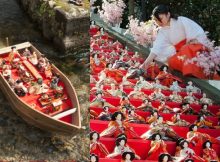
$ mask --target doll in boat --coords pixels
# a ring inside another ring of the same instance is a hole
[[[141,135],[141,138],[145,139],[149,139],[151,138],[153,134],[158,133],[160,134],[162,138],[160,139],[167,140],[173,140],[175,141],[179,139],[180,138],[178,134],[166,123],[163,121],[163,117],[161,116],[159,116],[157,120],[155,122],[151,123],[150,128],[148,131]]]
[[[21,97],[25,96],[28,92],[28,90],[24,85],[22,81],[23,80],[18,79],[15,83],[14,88],[15,93],[20,97]]]
[[[9,78],[11,78],[12,73],[11,66],[12,65],[4,65],[2,69],[2,74],[7,81]]]
[[[135,154],[135,158],[140,160],[141,159],[140,156],[139,156],[135,153],[134,149],[131,148],[127,143],[127,136],[124,134],[120,134],[117,138],[115,142],[115,146],[116,145],[113,152],[108,155],[107,158],[113,158],[117,156],[122,156],[124,152],[133,152]]]
[[[106,157],[109,153],[109,152],[104,144],[102,144],[99,140],[100,136],[98,132],[94,131],[90,132],[90,154],[94,154],[98,155],[98,157],[102,158]]]
[[[111,119],[112,114],[109,112],[109,108],[111,107],[107,106],[104,106],[103,109],[103,111],[99,114],[98,119],[101,120],[106,121],[110,121]]]
[[[123,133],[129,138],[140,138],[138,134],[132,129],[134,128],[130,126],[130,124],[124,121],[125,119],[125,118],[122,112],[116,111],[118,112],[113,113],[112,118],[108,125],[108,128],[107,128],[100,133],[100,136],[103,137],[116,137],[121,134]]]
[[[167,150],[167,146],[163,140],[162,139],[160,134],[158,133],[156,133],[152,135],[152,140],[150,146],[150,150],[148,152],[147,156],[147,160],[155,160],[155,162],[158,158],[160,154],[164,153],[168,153]]]
[[[39,94],[46,93],[49,89],[49,88],[45,83],[44,84],[42,79],[38,79],[37,82],[31,83],[31,86],[29,88],[29,93],[32,94]]]
[[[20,58],[21,57],[17,50],[16,51],[16,46],[12,46],[11,48],[11,52],[9,53],[8,60],[9,63],[12,63],[15,58]]]
[[[202,156],[203,159],[207,161],[205,162],[208,162],[213,161],[218,162],[220,161],[216,152],[212,147],[212,142],[211,142],[208,140],[203,143]]]
[[[33,52],[29,57],[28,55],[28,60],[34,65],[36,66],[38,63],[38,58],[36,52]]]
[[[174,81],[182,82],[182,80],[177,77],[173,76],[172,74],[167,71],[168,70],[168,66],[164,65],[160,67],[160,71],[158,75],[157,75],[155,79],[156,79],[160,80],[161,84],[165,86],[170,87]]]

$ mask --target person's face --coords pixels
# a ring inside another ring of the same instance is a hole
[[[160,136],[158,135],[156,135],[155,139],[158,140],[160,140]]]
[[[121,140],[120,142],[120,146],[124,146],[125,144],[125,140]]]
[[[96,162],[96,157],[94,156],[91,157],[91,162]]]
[[[210,148],[210,143],[208,141],[206,144],[206,148]]]
[[[131,158],[130,154],[126,154],[126,155],[125,159],[128,160],[132,159]]]
[[[197,129],[197,126],[194,126],[193,129],[193,131],[197,131],[198,127]]]
[[[121,114],[118,114],[116,118],[116,120],[121,120],[122,118]]]
[[[92,137],[94,140],[97,140],[98,136],[97,132],[96,134],[95,132]]]

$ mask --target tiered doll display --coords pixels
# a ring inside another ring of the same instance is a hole
[[[111,37],[101,28],[96,27],[96,32],[94,32],[95,26],[93,22],[93,27],[91,33],[91,77],[90,112],[90,116],[93,117],[90,121],[91,134],[96,132],[96,146],[94,143],[94,136],[91,140],[90,152],[92,156],[98,157],[99,161],[108,162],[130,161],[163,162],[183,162],[187,161],[200,162],[207,162],[214,161],[219,162],[220,148],[220,141],[218,137],[220,136],[218,113],[219,106],[214,104],[212,100],[203,92],[191,82],[185,83],[179,78],[171,74],[167,66],[159,66],[156,62],[152,62],[146,71],[139,68],[144,61],[137,52],[130,51],[127,47],[125,47],[119,42]]]

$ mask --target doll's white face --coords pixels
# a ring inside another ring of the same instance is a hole
[[[161,101],[161,106],[164,106],[165,104],[164,100],[162,103]]]
[[[197,129],[197,126],[194,126],[193,129],[193,131],[197,131],[198,127]]]
[[[113,84],[111,84],[111,88],[114,89],[115,89],[115,85]]]
[[[200,121],[203,121],[204,119],[204,117],[200,117]]]
[[[206,98],[206,93],[203,93],[203,97]]]
[[[98,98],[100,98],[98,99],[102,98],[102,94],[98,94],[97,97]]]
[[[163,122],[163,118],[161,117],[158,118],[158,123],[162,123]]]
[[[167,71],[167,67],[164,67],[163,70],[164,71],[166,72]]]
[[[126,113],[126,108],[124,108],[120,111],[123,113]]]
[[[204,105],[203,108],[205,110],[207,110],[207,105]]]
[[[125,159],[128,160],[132,159],[131,158],[130,154],[126,154],[126,155]]]
[[[180,115],[178,113],[176,116],[177,119],[180,119]]]
[[[91,162],[96,162],[96,157],[94,156],[91,157]]]
[[[160,81],[157,79],[155,82],[158,84],[160,84]]]
[[[121,140],[120,142],[120,146],[124,146],[125,144],[125,140]]]
[[[163,161],[164,162],[168,162],[168,156],[164,156]]]
[[[132,109],[131,114],[132,115],[136,114],[135,113]]]
[[[155,139],[158,140],[160,140],[160,136],[158,135],[156,135]]]
[[[121,120],[122,118],[121,114],[118,114],[116,118],[116,120]]]
[[[148,100],[145,100],[144,103],[147,104],[148,104]]]
[[[92,137],[94,140],[97,140],[98,136],[97,133],[94,133]]]
[[[107,112],[108,112],[109,108],[107,107],[106,106],[104,111]]]
[[[157,114],[159,113],[155,112],[154,111],[153,116],[157,117],[159,115]]]
[[[143,81],[144,80],[142,76],[140,76],[140,81]]]
[[[206,148],[210,148],[210,143],[208,141],[206,144]]]
[[[186,142],[184,142],[183,146],[184,148],[188,148],[188,143]]]

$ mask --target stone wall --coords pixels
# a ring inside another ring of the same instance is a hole
[[[44,37],[52,41],[61,52],[66,54],[71,53],[84,48],[89,48],[89,36],[88,32],[90,19],[88,11],[80,9],[80,10],[75,7],[70,7],[70,5],[65,2],[61,3],[57,3],[57,1],[49,0],[18,0],[18,1],[33,21],[37,24],[38,28],[40,28],[42,32]]]

